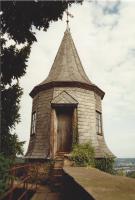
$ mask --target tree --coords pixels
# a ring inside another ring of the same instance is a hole
[[[2,114],[1,129],[1,141],[2,139],[1,147],[1,151],[7,156],[13,155],[22,152],[21,148],[24,143],[20,143],[16,134],[11,134],[12,130],[14,129],[16,124],[20,122],[19,106],[20,102],[21,95],[23,94],[23,90],[19,85],[19,79],[25,75],[27,67],[27,63],[30,53],[31,45],[37,41],[35,31],[34,33],[33,28],[40,29],[47,31],[51,22],[60,19],[62,19],[63,13],[67,8],[68,4],[70,5],[76,1],[42,1],[2,1],[1,6],[2,10],[1,15],[1,29],[2,33],[1,52],[1,87],[2,95],[1,99],[2,101],[1,105],[2,109],[1,114]],[[4,38],[12,39],[14,43],[13,45],[9,45],[7,39]],[[76,2],[82,2],[81,0]]]
[[[15,127],[16,123],[19,123],[20,120],[19,109],[20,98],[23,92],[21,87],[19,85],[18,79],[23,75],[25,74],[27,65],[26,64],[30,51],[30,47],[29,45],[25,46],[21,49],[17,49],[15,45],[12,45],[8,47],[6,47],[6,42],[3,38],[2,42],[1,55],[1,62],[2,66],[1,71],[1,106],[2,108],[1,113],[2,117],[1,124],[1,137],[2,141],[1,146],[1,150],[6,156],[10,156],[15,157],[16,153],[18,154],[22,153],[22,152],[21,148],[24,143],[25,142],[19,142],[18,137],[16,134],[11,134],[11,132]]]
[[[0,196],[8,189],[9,185],[9,178],[11,178],[11,175],[9,174],[9,170],[12,165],[12,161],[10,159],[6,158],[1,154],[0,155],[0,173],[1,171],[0,176]]]

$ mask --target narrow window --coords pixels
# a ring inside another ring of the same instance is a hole
[[[102,114],[100,112],[96,111],[96,133],[102,135]]]
[[[32,115],[32,119],[31,132],[32,135],[36,133],[36,112],[33,112]]]

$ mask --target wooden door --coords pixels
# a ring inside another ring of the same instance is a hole
[[[69,152],[71,150],[72,142],[72,120],[73,110],[68,108],[65,108],[57,110],[57,152]]]

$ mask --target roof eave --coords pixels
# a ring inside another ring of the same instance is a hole
[[[76,87],[85,89],[93,91],[99,95],[99,97],[100,95],[102,100],[105,94],[105,92],[103,91],[97,86],[93,84],[89,84],[81,82],[74,81],[70,82],[63,81],[59,82],[57,82],[53,81],[53,82],[46,83],[42,85],[39,85],[33,88],[34,89],[30,92],[30,96],[33,98],[38,92],[45,90],[50,89],[54,87]]]

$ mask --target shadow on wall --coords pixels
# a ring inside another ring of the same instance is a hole
[[[66,200],[70,200],[68,199],[74,200],[72,199],[81,200],[96,200],[87,192],[77,183],[75,181],[73,178],[66,174],[65,174],[63,178],[63,196],[64,194],[63,199]]]

